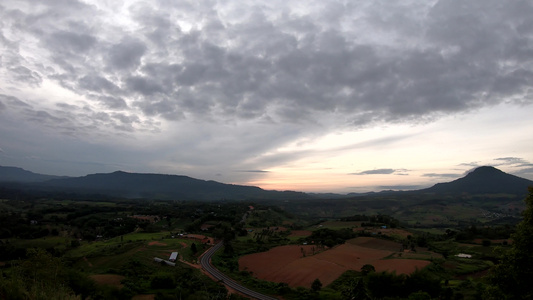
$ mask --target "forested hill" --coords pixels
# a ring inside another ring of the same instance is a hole
[[[447,183],[439,183],[429,188],[417,191],[424,193],[446,194],[455,195],[467,193],[470,194],[501,194],[526,195],[528,186],[533,186],[533,181],[529,180],[506,173],[496,168],[488,166],[484,166],[475,169],[464,177],[458,179]]]
[[[25,170],[21,168],[15,167],[4,166],[0,166],[0,182],[41,182],[53,179],[64,178],[66,177],[40,174]]]
[[[305,199],[310,197],[306,193],[287,191],[267,191],[258,187],[228,184],[212,181],[201,180],[179,175],[146,174],[140,173],[129,173],[121,171],[111,173],[99,174],[93,174],[81,177],[56,178],[49,180],[35,180],[32,184],[30,179],[19,180],[19,188],[30,188],[34,193],[42,192],[51,193],[55,192],[82,195],[102,195],[114,197],[183,200],[226,200],[271,199],[285,200],[290,199]]]

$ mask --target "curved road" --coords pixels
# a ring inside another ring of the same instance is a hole
[[[217,279],[222,281],[228,286],[234,289],[243,294],[256,299],[265,300],[277,300],[277,299],[254,291],[247,288],[239,284],[231,279],[223,273],[214,267],[210,262],[213,254],[223,246],[223,242],[219,242],[213,247],[204,253],[204,254],[201,258],[200,263],[204,270],[210,274]]]

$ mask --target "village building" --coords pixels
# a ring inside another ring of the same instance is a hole
[[[169,261],[174,262],[177,260],[178,256],[178,252],[172,252],[170,256]]]

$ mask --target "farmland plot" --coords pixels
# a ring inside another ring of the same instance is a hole
[[[293,287],[301,286],[309,288],[314,280],[318,278],[324,285],[328,285],[336,279],[347,270],[354,270],[358,271],[366,264],[372,264],[378,271],[393,271],[399,274],[409,274],[430,264],[428,260],[406,259],[389,259],[401,248],[400,244],[394,242],[372,238],[357,238],[350,240],[346,243],[312,255],[314,246],[309,245],[303,246],[280,246],[265,252],[243,256],[239,261],[240,269],[252,272],[253,276],[265,280],[275,282],[284,282]]]

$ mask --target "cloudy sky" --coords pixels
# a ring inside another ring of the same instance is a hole
[[[331,192],[355,192],[386,189],[415,189],[455,179],[477,166],[488,165],[533,180],[533,2],[497,0],[313,1],[208,1],[154,0],[147,1],[5,0],[0,5],[0,165],[21,167],[37,173],[77,176],[119,170],[148,173],[180,174],[228,183],[255,185],[268,189]]]

